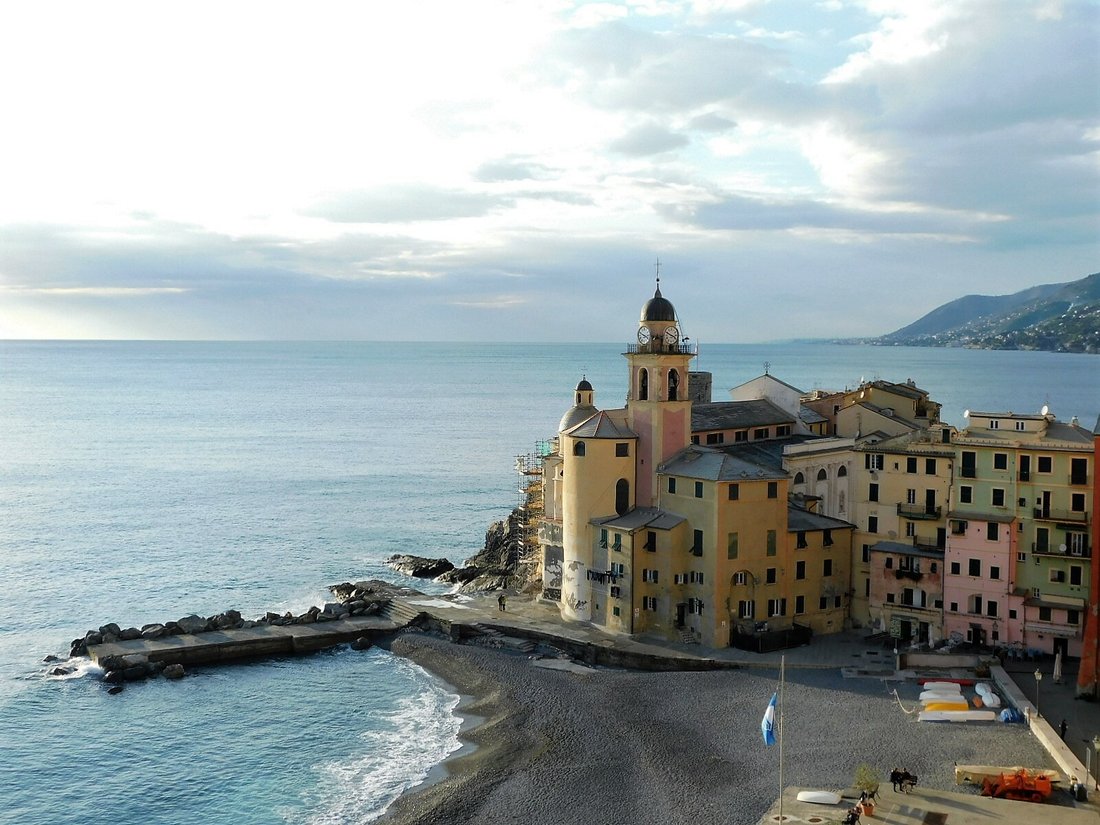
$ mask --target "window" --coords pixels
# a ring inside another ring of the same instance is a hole
[[[877,502],[879,499],[879,485],[876,483],[870,483],[869,486],[868,496],[868,500],[872,502]]]
[[[622,535],[617,533],[616,532],[613,536],[612,548],[611,549],[618,552],[622,552]]]
[[[644,545],[644,549],[650,552],[655,552],[657,543],[657,534],[653,531],[647,531],[647,539]]]
[[[1040,607],[1038,611],[1038,619],[1041,621],[1050,622],[1051,620],[1052,611],[1050,607]]]
[[[1049,529],[1044,527],[1036,528],[1035,552],[1047,552],[1049,549]]]
[[[791,436],[791,425],[787,424],[782,425],[777,425],[776,430],[776,436],[780,437]]]
[[[671,476],[668,480],[668,484],[667,489],[670,494],[676,494],[676,478]]]
[[[911,538],[916,536],[916,524],[913,522],[905,522],[905,536]]]
[[[894,565],[893,563],[894,561],[893,557],[887,556],[884,563],[884,567],[887,569],[892,569]]]
[[[616,481],[616,500],[615,504],[616,512],[620,516],[625,514],[630,508],[630,484],[627,479],[623,478]]]
[[[1049,580],[1053,583],[1064,583],[1066,579],[1065,571],[1060,569],[1050,569]]]
[[[915,489],[907,489],[906,494],[906,503],[910,505],[916,505],[916,494],[917,494]]]
[[[615,453],[616,457],[629,457],[629,444],[627,443],[618,442],[615,446]]]
[[[708,445],[724,443],[724,433],[708,433],[706,436],[706,442]]]
[[[704,572],[690,571],[688,579],[689,583],[696,584],[704,584]]]
[[[987,540],[992,541],[997,541],[999,537],[999,525],[995,522],[989,522],[987,525]]]
[[[1052,472],[1052,456],[1038,456],[1037,461],[1037,472],[1048,474]]]
[[[769,428],[758,428],[753,431],[753,440],[763,439],[767,439],[769,435]]]
[[[777,572],[777,568],[766,568],[765,584],[775,584],[777,579],[776,576]]]
[[[1017,552],[1017,563],[1026,563],[1027,557],[1026,552]]]
[[[842,478],[847,476],[847,472],[846,467],[842,465],[839,468],[837,472],[837,477]]]
[[[1067,614],[1066,623],[1070,625],[1077,625],[1079,622],[1079,611],[1075,610],[1067,610]]]
[[[741,571],[734,573],[732,581],[734,585],[745,585],[747,581],[747,575],[745,571]]]
[[[734,439],[735,443],[744,442],[748,440],[748,433],[745,429],[741,431],[736,431],[734,434]]]
[[[806,482],[802,472],[797,472],[794,477],[793,482],[796,485],[802,485]]]
[[[739,537],[737,532],[731,532],[728,534],[727,553],[727,558],[731,560],[738,558],[738,551]]]
[[[797,548],[800,549],[808,547],[805,531],[797,531]]]
[[[797,615],[805,613],[805,597],[800,595],[796,597],[795,602],[795,614]]]
[[[697,480],[694,484],[694,497],[699,498],[703,498],[703,483]]]
[[[968,613],[973,614],[982,614],[983,598],[979,595],[971,595],[968,600]]]
[[[642,603],[642,609],[648,611],[657,611],[657,601],[656,597],[650,596],[643,596]]]
[[[831,529],[827,529],[823,531],[823,539],[822,543],[824,547],[832,546],[834,542],[832,538]]]
[[[678,371],[674,369],[670,369],[668,373],[668,401],[676,401],[680,400],[678,391],[679,389],[679,375]]]
[[[623,576],[624,574],[625,568],[623,563],[610,563],[610,571],[613,576]]]
[[[995,488],[992,491],[992,505],[998,507],[1004,507],[1005,503],[1005,489]]]
[[[874,470],[882,470],[884,466],[884,456],[881,454],[873,454],[869,453],[865,455],[865,469]]]
[[[1018,431],[1025,431],[1025,423],[1022,421],[1015,421],[1015,429]]]
[[[937,464],[937,460],[934,458],[927,458],[925,461],[925,474],[934,475],[936,474]]]
[[[1007,470],[1007,465],[1008,455],[1005,453],[994,453],[993,460],[993,467],[997,470]]]
[[[889,603],[894,603],[895,601],[895,594],[891,592],[886,594],[886,601]]]
[[[698,445],[700,444],[700,440],[698,435],[692,435],[690,441],[690,443],[694,445]]]
[[[703,531],[699,530],[693,530],[693,544],[691,549],[691,553],[696,556],[703,556]]]
[[[728,492],[728,500],[734,501],[739,500],[739,485],[735,483],[729,485]]]
[[[1079,586],[1082,584],[1082,567],[1078,565],[1071,565],[1070,570],[1070,585]]]
[[[655,569],[651,569],[643,568],[642,573],[642,582],[655,584],[659,582],[659,571]]]
[[[989,422],[989,429],[994,430],[999,429],[999,420],[995,419],[991,419]]]
[[[752,600],[741,600],[738,604],[738,617],[744,619],[752,619],[755,615],[755,602]]]
[[[818,481],[827,481],[828,477],[827,471],[823,468],[818,471],[818,472],[816,477]]]
[[[951,612],[958,612],[958,603],[956,602],[951,602],[949,606],[950,613]]]
[[[612,607],[612,612],[614,616],[620,616],[620,607],[616,605]],[[618,593],[613,592],[612,595],[614,597],[618,597]],[[613,591],[618,590],[618,588],[612,588]]]
[[[918,461],[916,457],[912,456],[906,458],[906,472],[910,474],[914,474],[918,472],[917,467]]]
[[[823,576],[827,577],[833,575],[833,560],[828,558],[823,560]]]
[[[968,527],[968,522],[964,520],[951,520],[951,531],[953,535],[965,535]]]
[[[639,370],[639,400],[643,401],[648,400],[649,379],[648,370],[643,368]]]
[[[1071,496],[1071,511],[1076,512],[1085,512],[1085,493],[1073,493]]]
[[[577,457],[585,457],[585,443],[582,441],[578,441],[574,443],[573,450],[573,455]]]
[[[1071,476],[1070,483],[1074,485],[1083,485],[1088,484],[1088,460],[1084,458],[1071,458]]]
[[[972,478],[976,477],[976,452],[972,451],[963,451],[961,457],[961,476],[965,478]]]
[[[990,566],[990,580],[1000,580],[1000,570],[999,566]]]
[[[778,497],[778,482],[773,481],[768,483],[767,488],[767,497],[770,499],[774,499]]]
[[[960,562],[952,561],[950,564],[950,575],[960,575],[961,570],[960,566]]]
[[[878,532],[878,520],[877,516],[868,516],[868,532],[874,534]]]
[[[604,548],[608,548],[608,531],[605,529],[601,529],[600,534],[599,547]]]
[[[825,596],[821,596],[819,599],[819,610],[826,610],[828,606],[828,598]]]
[[[938,571],[938,562],[930,562],[930,573],[935,575]]]
[[[986,615],[990,617],[998,617],[998,602],[992,600],[987,602],[986,607]]]
[[[798,561],[796,564],[796,571],[795,576],[796,580],[804,580],[806,577],[806,561]]]
[[[768,617],[781,616],[786,614],[786,598],[781,598],[779,599],[770,599],[768,605]]]
[[[704,609],[704,604],[700,599],[690,598],[687,604],[687,612],[691,614],[702,614]]]
[[[1010,609],[1009,612],[1009,619],[1013,620],[1017,619],[1017,611],[1014,609]]]
[[[775,530],[768,530],[767,535],[766,552],[768,556],[775,556],[777,552],[777,535]]]
[[[973,502],[973,488],[970,486],[960,486],[960,503],[968,504]]]
[[[971,558],[968,562],[968,575],[974,577],[981,577],[981,560]]]
[[[869,563],[869,545],[863,543],[862,550],[862,557],[861,559],[863,563]]]

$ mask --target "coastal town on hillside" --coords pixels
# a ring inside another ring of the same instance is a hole
[[[1097,689],[1097,537],[1095,468],[1100,457],[1100,424],[1090,431],[1075,418],[1062,422],[1052,412],[969,411],[963,430],[941,421],[939,404],[911,380],[866,382],[849,391],[805,393],[767,372],[730,390],[730,400],[712,401],[710,374],[689,369],[696,350],[684,336],[673,304],[661,294],[659,277],[656,292],[642,307],[635,341],[625,351],[629,379],[626,407],[601,410],[592,384],[582,376],[554,437],[517,462],[523,477],[524,556],[544,600],[556,605],[565,622],[587,623],[613,634],[646,635],[709,647],[766,651],[803,644],[812,636],[857,629],[908,649],[968,645],[994,649],[1006,660],[1059,655],[1081,659],[1077,695],[1095,697]]]

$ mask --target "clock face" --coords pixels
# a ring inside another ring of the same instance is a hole
[[[676,344],[679,338],[679,333],[677,328],[674,326],[666,329],[664,333],[664,342],[670,345]]]
[[[637,338],[640,344],[645,344],[649,343],[651,335],[649,328],[644,326],[639,328],[637,335]]]

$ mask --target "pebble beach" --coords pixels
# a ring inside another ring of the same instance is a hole
[[[464,696],[461,712],[475,717],[463,737],[469,744],[433,781],[396,801],[383,820],[388,823],[592,823],[756,823],[765,815],[779,794],[779,747],[763,745],[760,718],[779,680],[778,669],[752,668],[707,672],[644,672],[609,669],[575,672],[539,668],[524,654],[451,642],[426,634],[404,634],[392,641],[392,650],[424,667]],[[954,762],[1055,767],[1046,752],[1023,725],[918,723],[914,712],[919,686],[871,677],[846,678],[839,669],[787,669],[783,692],[784,785],[841,791],[851,785],[855,769],[864,762],[881,771],[883,784],[892,766],[905,767],[920,778],[919,786],[964,793],[977,791],[954,785]]]

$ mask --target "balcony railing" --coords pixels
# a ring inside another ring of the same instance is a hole
[[[913,546],[917,549],[928,551],[945,551],[944,542],[935,537],[930,537],[915,535],[913,537]]]
[[[1037,507],[1033,510],[1033,517],[1039,520],[1087,524],[1089,523],[1089,514],[1085,511],[1077,511],[1057,510],[1049,508]]]
[[[1040,544],[1037,542],[1032,542],[1032,553],[1040,555],[1064,556],[1073,557],[1089,557],[1091,554],[1088,544],[1084,544],[1076,547],[1069,546],[1064,550],[1062,549],[1063,545]]]
[[[897,514],[911,519],[924,520],[931,520],[940,519],[942,512],[942,507],[929,507],[928,505],[906,504],[899,503],[897,506]]]
[[[1020,470],[1018,474],[1018,480],[1022,482],[1029,482],[1031,474],[1029,470]]]
[[[1088,473],[1075,473],[1070,475],[1069,483],[1070,485],[1079,486],[1087,486],[1089,483]]]

